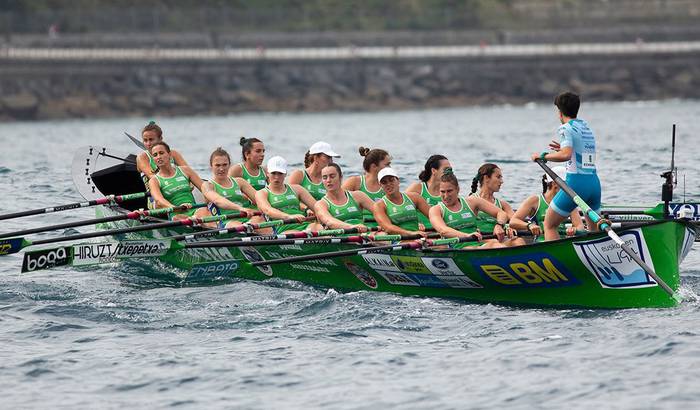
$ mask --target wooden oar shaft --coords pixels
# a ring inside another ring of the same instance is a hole
[[[650,276],[654,279],[661,288],[671,296],[675,298],[675,292],[628,246],[622,240],[612,229],[608,223],[602,222],[600,228],[605,231],[612,240],[617,244]],[[559,186],[581,209],[595,224],[601,222],[601,217],[582,199],[559,176],[546,165],[542,159],[535,160],[542,168]]]
[[[137,193],[114,196],[113,195],[93,200],[83,202],[79,202],[38,209],[23,211],[0,215],[0,220],[4,220],[28,216],[57,212],[99,205],[102,205],[110,203],[120,203],[130,200],[143,198],[149,194],[142,192],[141,193]]]
[[[360,247],[362,248],[314,254],[260,261],[251,262],[251,265],[256,266],[298,262],[312,260],[334,258],[344,256],[359,255],[384,251],[392,251],[406,249],[417,249],[422,246],[420,242],[408,242],[404,243],[380,246]]]

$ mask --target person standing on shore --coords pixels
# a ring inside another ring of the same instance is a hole
[[[596,147],[595,136],[585,121],[577,118],[580,105],[580,97],[572,92],[564,92],[555,97],[554,103],[558,110],[558,114],[561,125],[558,130],[559,141],[552,141],[549,146],[552,151],[546,151],[531,154],[531,160],[541,159],[545,161],[562,162],[567,162],[566,182],[591,209],[598,212],[601,204],[601,187],[596,168]],[[554,197],[544,219],[545,241],[559,239],[558,227],[577,206],[574,201],[561,189]],[[588,231],[598,231],[598,226],[585,214]]]

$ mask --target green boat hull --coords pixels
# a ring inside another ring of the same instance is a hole
[[[172,275],[180,281],[193,283],[231,277],[258,280],[279,278],[342,291],[369,291],[390,292],[404,295],[452,298],[475,302],[535,306],[601,308],[674,307],[678,302],[666,293],[604,233],[512,248],[481,250],[410,250],[383,252],[256,267],[249,262],[357,248],[355,244],[253,246],[221,248],[204,248],[173,250],[160,257],[163,262],[177,268]],[[680,221],[659,221],[617,233],[675,291],[679,285],[679,265],[692,246],[696,232],[694,225]],[[155,239],[191,232],[190,227],[134,234],[127,239]],[[98,212],[102,215],[109,215],[120,210],[102,207]],[[119,222],[108,227],[122,227],[131,222]]]

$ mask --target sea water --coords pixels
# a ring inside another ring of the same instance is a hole
[[[681,292],[686,300],[676,309],[610,310],[524,308],[367,292],[342,293],[275,279],[264,282],[233,280],[216,286],[180,287],[157,276],[169,267],[154,262],[135,262],[99,268],[60,268],[20,275],[21,254],[0,257],[0,408],[317,408],[340,409],[414,408],[691,408],[700,404],[700,252],[692,250],[681,269]],[[404,186],[416,179],[428,155],[439,152],[448,156],[466,192],[479,165],[487,161],[501,165],[505,182],[499,195],[515,207],[530,194],[540,192],[542,170],[528,159],[530,154],[545,149],[559,125],[553,105],[534,105],[371,113],[251,114],[219,117],[157,118],[167,140],[201,175],[208,175],[208,156],[216,146],[227,148],[236,162],[240,156],[239,137],[258,137],[266,143],[267,157],[281,155],[298,168],[308,147],[318,139],[331,143],[347,176],[361,172],[360,145],[388,149]],[[585,103],[580,113],[597,135],[599,172],[606,204],[655,204],[660,199],[661,173],[670,167],[672,123],[678,124],[676,162],[679,169],[676,197],[700,200],[700,137],[697,133],[698,102],[672,101],[636,103]],[[80,201],[69,172],[74,150],[85,145],[107,146],[126,152],[139,152],[122,132],[138,135],[147,118],[124,118],[0,124],[0,213]],[[90,208],[0,222],[0,232],[95,217]],[[31,236],[36,239],[91,230],[85,227]]]

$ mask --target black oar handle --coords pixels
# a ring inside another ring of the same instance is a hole
[[[112,202],[119,203],[124,201],[142,198],[151,194],[143,192],[144,193],[137,193],[106,197],[83,202],[79,202],[51,207],[22,211],[1,215],[0,216],[0,220],[4,220],[22,217],[63,211],[99,205],[108,204]]]
[[[121,220],[128,219],[127,214],[122,215],[118,215],[107,217],[60,224],[47,226],[0,234],[0,238],[5,238],[18,236],[22,236],[35,233],[83,226],[101,223],[111,222]]]

